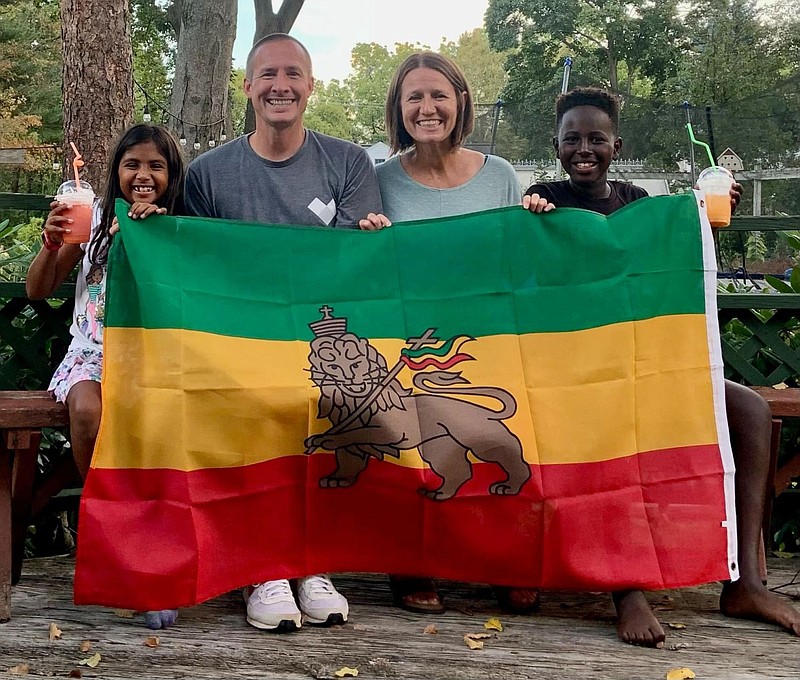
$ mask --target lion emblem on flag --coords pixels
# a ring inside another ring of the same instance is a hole
[[[516,495],[530,478],[530,469],[523,456],[521,442],[503,421],[516,414],[517,405],[513,395],[501,388],[472,386],[460,373],[448,369],[473,357],[461,351],[461,346],[474,338],[462,335],[443,341],[434,337],[435,329],[428,329],[422,337],[409,339],[396,365],[390,370],[385,359],[368,340],[347,331],[347,319],[332,317],[332,308],[325,306],[320,310],[324,318],[309,325],[314,333],[309,356],[311,380],[319,389],[318,418],[330,420],[332,427],[323,433],[310,436],[305,443],[307,455],[321,449],[335,452],[336,469],[319,481],[323,488],[347,487],[355,483],[371,458],[400,457],[400,451],[417,449],[422,459],[441,480],[438,488],[420,488],[420,493],[433,500],[445,500],[453,497],[472,476],[472,465],[468,453],[483,462],[497,464],[504,474],[504,478],[491,484],[487,492],[498,495]],[[417,392],[402,385],[396,377],[405,367],[415,371],[412,383]],[[497,410],[469,401],[470,397],[490,398],[500,403]]]

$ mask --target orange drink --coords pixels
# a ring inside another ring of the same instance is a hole
[[[61,185],[54,199],[64,203],[69,207],[61,213],[74,221],[66,226],[71,231],[63,235],[63,242],[74,244],[86,243],[90,240],[93,205],[95,196],[91,187],[87,182],[81,181],[79,186],[72,180],[68,180]]]
[[[697,181],[698,188],[703,191],[707,216],[712,227],[729,227],[731,216],[730,190],[734,180],[732,174],[725,168],[718,166],[712,166],[702,171]]]

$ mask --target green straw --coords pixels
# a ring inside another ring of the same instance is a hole
[[[701,141],[696,139],[693,130],[691,123],[687,121],[686,126],[689,136],[691,142],[697,145],[704,147],[707,153],[711,166],[716,166],[716,163],[709,145]]]

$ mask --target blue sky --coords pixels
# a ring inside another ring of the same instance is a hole
[[[333,78],[343,79],[350,73],[350,53],[355,44],[374,42],[391,48],[396,42],[419,43],[437,48],[442,39],[455,40],[463,33],[481,26],[489,0],[461,0],[454,2],[434,0],[306,0],[291,33],[305,44],[312,56],[315,77],[326,82]],[[254,8],[252,0],[240,0],[234,56],[236,66],[243,67],[254,33]]]

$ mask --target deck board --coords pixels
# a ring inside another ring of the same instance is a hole
[[[800,656],[800,640],[768,625],[724,618],[717,610],[718,584],[648,595],[662,622],[683,623],[686,629],[669,630],[665,650],[638,649],[617,642],[609,597],[603,594],[545,593],[541,613],[528,616],[500,615],[486,585],[442,583],[449,613],[439,616],[414,615],[391,606],[386,578],[379,575],[340,575],[334,580],[351,602],[351,620],[344,626],[327,629],[306,627],[290,636],[259,632],[245,623],[240,594],[231,593],[194,608],[182,610],[177,627],[157,633],[161,644],[156,648],[145,647],[144,640],[153,633],[143,626],[143,617],[124,618],[113,610],[97,607],[76,607],[72,602],[73,560],[64,557],[25,561],[22,581],[12,591],[12,621],[0,626],[0,674],[19,663],[28,663],[30,676],[67,677],[81,659],[97,651],[103,657],[97,669],[80,667],[83,678],[184,680],[256,678],[263,680],[318,678],[334,678],[334,672],[343,666],[358,667],[360,678],[404,678],[516,680],[607,678],[631,680],[663,678],[671,668],[690,667],[700,679],[798,678],[795,662]],[[470,651],[463,642],[464,633],[481,632],[486,618],[499,615],[506,630],[486,642],[484,650]],[[797,581],[800,559],[770,559],[770,585]],[[62,629],[62,639],[49,642],[47,629],[52,621]],[[438,635],[422,634],[429,622],[438,626]],[[92,641],[91,653],[80,653],[82,640]],[[786,589],[800,598],[800,584]]]

